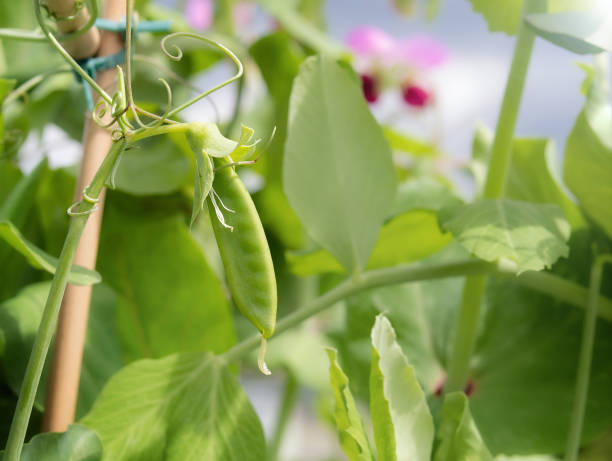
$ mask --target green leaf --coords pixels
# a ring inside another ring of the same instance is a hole
[[[395,175],[390,150],[380,128],[368,108],[357,83],[348,71],[329,58],[319,56],[306,59],[294,83],[290,104],[289,131],[285,153],[283,179],[286,194],[292,207],[313,239],[332,254],[350,272],[363,269],[375,244],[380,227],[390,208],[395,194]]]
[[[563,211],[573,230],[585,226],[585,221],[578,208],[565,193],[559,184],[553,166],[558,158],[553,141],[549,139],[515,139],[512,148],[512,158],[508,176],[508,181],[506,189],[506,196],[511,199],[519,200],[537,203],[548,203],[557,204]]]
[[[386,317],[379,315],[372,330],[372,359],[370,379],[370,407],[378,456],[385,460],[430,460],[434,432],[433,420],[423,392],[416,378],[414,369],[408,362],[396,340],[395,332]]]
[[[97,285],[93,291],[79,387],[77,406],[77,415],[81,415],[90,408],[102,387],[112,374],[120,368],[122,364],[118,339],[115,324],[115,296],[105,285]],[[6,339],[5,355],[2,359],[2,368],[7,381],[13,391],[18,394],[33,345],[50,287],[50,282],[42,282],[25,287],[17,296],[0,304],[0,328]],[[36,400],[36,408],[43,409],[46,386],[46,371],[40,384]],[[51,360],[49,355],[47,364]]]
[[[0,238],[25,257],[28,262],[32,267],[44,270],[54,275],[58,259],[48,254],[27,240],[13,224],[7,221],[0,221]],[[69,282],[78,285],[89,285],[99,283],[101,279],[97,272],[78,266],[72,265],[68,278]]]
[[[260,3],[269,13],[276,17],[280,24],[287,30],[290,35],[316,51],[316,52],[338,58],[348,54],[347,50],[341,45],[303,18],[291,7],[290,2],[283,0],[261,0]]]
[[[44,433],[36,435],[30,442],[24,445],[20,460],[23,461],[99,461],[102,457],[103,448],[100,440],[95,432],[78,424],[74,424],[69,426],[66,432],[58,433]],[[0,454],[0,460],[3,460],[3,450]]]
[[[367,269],[386,267],[422,259],[436,252],[450,242],[452,238],[449,233],[441,233],[438,227],[435,213],[428,211],[414,210],[395,217],[381,228],[379,237],[367,265]],[[307,253],[288,253],[287,258],[291,271],[299,275],[304,276],[328,272],[344,272],[343,268],[331,254],[322,249]]]
[[[425,177],[408,180],[401,183],[398,188],[394,206],[391,215],[394,216],[414,210],[428,210],[437,211],[446,206],[460,205],[462,202],[447,186],[436,180]]]
[[[444,397],[441,420],[436,438],[439,444],[432,461],[492,461],[493,458],[484,443],[470,413],[467,396],[461,392],[453,392]]]
[[[494,279],[489,282],[479,337],[472,363],[473,394],[469,397],[471,411],[482,436],[492,453],[518,454],[525,453],[562,453],[565,447],[569,426],[575,389],[576,372],[584,312],[528,289],[520,287],[514,279]],[[607,322],[598,322],[594,348],[586,416],[583,431],[583,442],[587,443],[612,425],[612,403],[608,397],[612,382],[612,365],[609,359],[612,353],[612,325]]]
[[[189,233],[182,216],[176,212],[177,205],[173,203],[171,211],[159,210],[160,202],[153,201],[144,207],[139,202],[128,197],[109,193],[105,211],[105,216],[101,237],[98,266],[106,282],[113,287],[118,296],[117,316],[120,336],[126,361],[144,357],[157,357],[181,351],[194,350],[209,350],[220,352],[231,346],[235,339],[232,320],[227,302],[218,280],[208,265],[200,248]]]
[[[489,0],[470,0],[474,11],[481,14],[488,24],[489,30],[493,32],[501,31],[507,34],[512,35],[516,33],[520,23],[522,6],[524,0],[501,0],[493,2]]]
[[[546,204],[535,204],[511,200],[484,200],[476,203],[446,208],[439,212],[440,227],[448,231],[469,251],[478,257],[487,261],[499,261],[502,257],[516,262],[518,274],[528,270],[540,270],[551,265],[560,257],[567,257],[569,249],[566,243],[569,237],[569,226],[558,206]]]
[[[593,84],[590,89],[585,107],[579,115],[566,143],[564,162],[564,179],[571,191],[575,194],[586,214],[605,230],[608,236],[612,236],[612,209],[609,205],[612,201],[612,109],[606,91],[602,89],[604,84],[600,75],[596,72]]]
[[[265,457],[265,442],[262,428],[255,412],[237,380],[222,362],[210,353],[186,353],[173,355],[157,360],[141,360],[128,365],[110,380],[91,411],[80,423],[98,432],[104,447],[103,460],[113,461],[122,459],[134,461],[243,460],[262,461]]]
[[[330,364],[330,380],[334,395],[335,403],[334,419],[339,433],[341,446],[350,461],[362,461],[373,460],[368,441],[353,397],[350,390],[348,379],[340,367],[337,360],[337,351],[330,348],[326,348]]]
[[[593,54],[605,51],[612,51],[612,9],[609,2],[605,0],[593,0],[585,2],[581,10],[529,14],[524,20],[534,29],[537,34],[555,44],[578,54]]]
[[[179,190],[190,182],[193,172],[192,162],[190,158],[191,152],[183,135],[170,134],[165,136],[159,136],[141,141],[136,148],[127,150],[122,154],[115,178],[115,185],[118,190],[134,195],[151,195],[168,194]]]
[[[438,150],[434,145],[411,137],[395,130],[387,126],[383,128],[384,134],[392,150],[399,151],[410,154],[414,156],[425,157],[431,157],[438,154]]]

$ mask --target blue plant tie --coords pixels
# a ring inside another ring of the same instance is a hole
[[[92,57],[82,60],[77,60],[77,62],[88,75],[94,80],[98,72],[114,68],[124,62],[125,58],[125,50],[122,50],[112,55],[100,57]],[[172,22],[168,20],[156,20],[154,21],[134,21],[132,31],[135,38],[139,32],[161,33],[169,31]],[[95,26],[102,30],[110,31],[120,33],[125,37],[125,21],[116,21],[100,18],[95,21]],[[94,111],[94,106],[89,84],[77,73],[75,72],[77,80],[82,82],[85,98],[89,111]]]

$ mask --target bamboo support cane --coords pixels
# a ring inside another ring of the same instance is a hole
[[[48,383],[43,424],[43,431],[63,432],[74,420],[90,301],[92,290],[92,286],[79,286],[68,284],[61,307],[55,341],[51,370]],[[89,116],[85,126],[83,140],[84,151],[75,193],[75,201],[80,200],[83,189],[92,179],[112,144],[110,131],[97,125]],[[99,210],[91,215],[85,228],[75,256],[74,263],[91,269],[95,269],[104,197],[104,192],[100,195]],[[97,34],[99,46],[88,55],[106,56],[119,52],[123,47],[123,40],[119,34],[92,28],[91,32],[66,43],[72,51],[79,53],[91,49],[91,44]],[[106,0],[104,8],[104,17],[113,20],[121,20],[125,15],[125,0]],[[116,78],[116,69],[99,72],[96,80],[102,88],[110,88]],[[86,22],[89,14],[85,11],[76,15],[75,20]],[[47,0],[47,5],[50,9],[54,3],[66,4],[66,0]],[[60,21],[58,27],[69,27]]]

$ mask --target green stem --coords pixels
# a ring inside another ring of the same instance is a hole
[[[59,259],[57,268],[52,282],[30,358],[26,369],[10,431],[3,460],[8,461],[19,461],[33,405],[49,346],[55,331],[60,307],[64,292],[67,284],[69,272],[79,241],[89,215],[95,205],[89,202],[81,201],[78,210],[80,214],[73,217]],[[114,143],[90,185],[86,188],[88,196],[94,199],[98,198],[111,171],[117,158],[125,146],[125,141]]]
[[[528,68],[536,35],[522,20],[515,45],[511,66],[501,107],[491,154],[488,172],[484,190],[484,199],[500,198],[504,195],[511,156],[513,136]],[[449,370],[445,392],[463,390],[468,377],[470,360],[476,339],[477,327],[480,315],[480,307],[486,286],[486,276],[466,279],[449,365]],[[522,16],[535,11],[541,7],[540,0],[524,0]]]
[[[449,392],[462,391],[468,378],[469,366],[474,347],[480,313],[481,304],[487,281],[487,275],[479,275],[466,278],[452,349],[452,354],[448,369],[448,377],[444,389],[445,392]]]
[[[579,449],[584,418],[586,403],[588,392],[590,372],[595,336],[598,305],[599,294],[602,278],[603,268],[606,263],[612,263],[612,255],[607,254],[598,257],[593,266],[591,272],[588,301],[588,305],[583,327],[582,341],[578,366],[576,388],[570,430],[565,453],[565,461],[576,461]]]
[[[238,121],[240,115],[240,111],[241,105],[244,89],[244,83],[246,79],[242,78],[238,80],[237,88],[236,97],[233,110],[232,117],[227,126],[225,132],[226,137],[230,137]]]
[[[290,372],[287,372],[287,376],[284,389],[282,402],[279,411],[273,436],[268,448],[268,461],[276,461],[279,453],[282,440],[290,417],[297,401],[299,387],[295,378]]]
[[[476,260],[470,260],[446,264],[425,266],[421,264],[400,265],[394,267],[365,272],[359,281],[352,278],[344,281],[326,293],[306,303],[300,308],[280,320],[277,324],[275,331],[278,334],[300,324],[304,320],[320,312],[346,297],[368,289],[389,285],[432,279],[489,274],[514,277],[513,267]],[[577,307],[587,308],[588,289],[552,274],[537,272],[526,272],[517,277],[517,281],[523,285]],[[221,357],[228,363],[238,360],[260,345],[261,335],[257,334],[244,340],[224,353]],[[612,300],[599,295],[598,301],[600,305],[598,315],[612,322]]]

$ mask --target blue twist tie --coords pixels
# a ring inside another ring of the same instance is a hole
[[[101,57],[92,57],[82,60],[77,60],[77,62],[88,75],[94,80],[98,72],[114,68],[124,62],[125,58],[125,50],[122,50],[112,55]],[[154,21],[134,21],[132,31],[135,38],[139,32],[162,33],[169,31],[172,22],[168,20],[158,20]],[[102,30],[122,33],[125,38],[125,21],[116,21],[100,18],[95,20],[95,26]],[[85,98],[89,111],[94,111],[94,106],[89,85],[78,73],[74,72],[78,81],[82,81]]]

